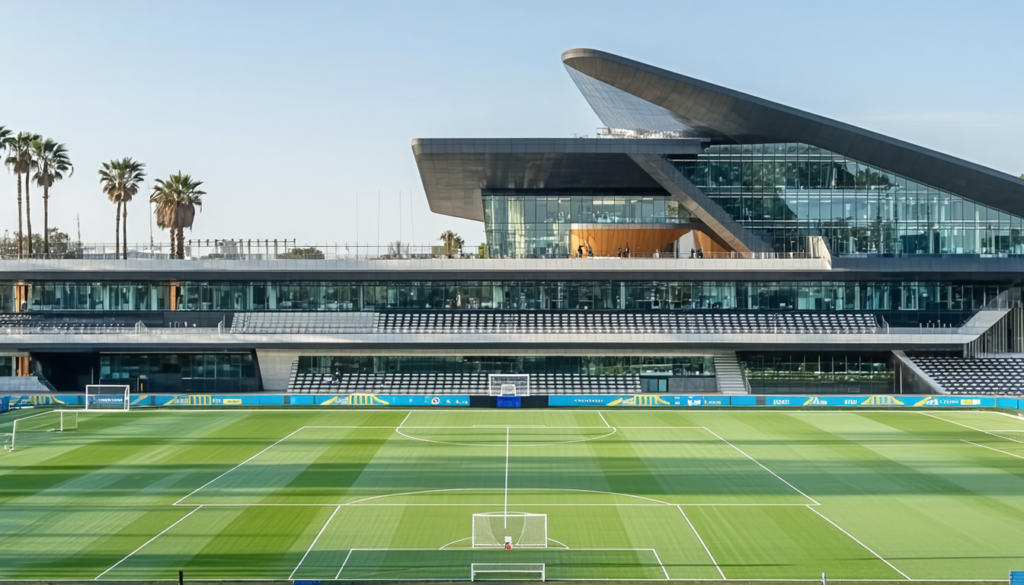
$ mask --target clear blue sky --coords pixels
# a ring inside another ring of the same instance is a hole
[[[426,244],[444,229],[456,229],[470,244],[483,240],[482,225],[429,213],[409,145],[417,137],[561,137],[593,133],[600,123],[572,83],[558,57],[575,46],[600,49],[874,130],[1016,175],[1024,171],[1024,1],[770,2],[766,1],[572,2],[561,0],[538,2],[352,2],[0,1],[0,26],[3,42],[0,126],[37,132],[68,144],[77,172],[52,190],[51,223],[74,235],[74,217],[80,213],[83,240],[112,241],[115,211],[99,191],[95,174],[102,161],[130,155],[146,163],[151,177],[165,177],[179,169],[205,181],[206,203],[189,238],[294,238],[307,243],[342,242],[385,242],[399,238]],[[15,178],[0,173],[0,230],[16,228]],[[147,204],[131,205],[129,240],[149,240]],[[34,225],[42,227],[41,201],[35,198]],[[381,191],[381,230],[377,230],[377,191]]]

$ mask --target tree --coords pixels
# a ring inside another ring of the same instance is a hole
[[[72,243],[69,234],[60,231],[57,227],[51,227],[47,236],[51,244],[51,256],[59,258],[81,258],[81,247],[76,243]],[[25,248],[24,235],[20,237],[0,237],[0,258],[5,259],[19,258],[19,252]],[[42,247],[43,238],[38,234],[33,234],[35,247]]]
[[[291,249],[287,252],[276,255],[278,259],[306,259],[321,260],[325,258],[325,255],[323,251],[315,247],[297,247]]]
[[[5,160],[5,164],[16,174],[17,184],[18,218],[18,238],[19,244],[27,244],[30,256],[32,251],[28,176],[35,164],[32,154],[31,143],[41,137],[37,135],[20,131],[17,136],[7,139],[7,146],[8,156]],[[25,213],[28,226],[28,238],[20,238],[23,233],[22,212],[22,189],[21,174],[26,174],[25,189]],[[19,258],[24,256],[24,251],[19,248]]]
[[[37,170],[34,176],[37,185],[43,188],[44,216],[44,227],[43,246],[44,254],[49,255],[50,251],[49,238],[48,209],[49,189],[55,182],[63,179],[66,172],[68,177],[73,174],[74,170],[67,152],[66,146],[51,139],[33,141],[32,149],[37,162]]]
[[[443,243],[445,255],[450,258],[452,255],[461,250],[464,245],[463,239],[457,234],[449,230],[447,230],[439,236],[439,240]]]
[[[198,189],[202,182],[193,180],[189,175],[184,175],[180,172],[175,175],[171,175],[167,180],[157,179],[153,188],[150,201],[157,205],[155,212],[157,224],[161,229],[169,229],[171,233],[171,257],[180,259],[184,259],[184,239],[183,232],[184,228],[192,228],[195,215],[195,208],[202,206],[202,196],[207,193]]]
[[[146,175],[144,171],[145,165],[128,157],[119,160],[115,159],[107,163],[102,163],[102,167],[98,172],[103,191],[111,202],[116,204],[115,219],[115,251],[121,247],[121,235],[124,234],[123,249],[123,258],[127,260],[127,205],[137,193]],[[121,223],[122,217],[124,222],[123,227]]]

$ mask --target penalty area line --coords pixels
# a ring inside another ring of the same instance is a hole
[[[342,505],[338,505],[323,526],[299,562],[289,576],[288,579],[291,580],[309,554],[313,549],[317,542],[340,509]]]
[[[683,510],[681,506],[677,505],[677,509],[678,509],[704,549],[723,580],[727,580],[721,568],[693,524]]]
[[[1024,456],[1019,455],[984,445],[961,439],[962,442],[975,446],[990,450],[1014,457],[1020,459],[1024,459]]]
[[[93,579],[98,580],[132,556],[183,521],[203,507],[202,504],[172,524],[155,536],[110,567]]]
[[[350,549],[336,575],[335,580],[339,579],[342,572],[347,564],[352,553],[356,549]]]
[[[863,543],[831,520],[812,507],[807,506],[812,512],[820,517],[847,536],[899,574],[905,579],[909,581],[913,580],[906,574],[900,570],[891,563]]]
[[[805,498],[809,500],[815,505],[820,505],[820,503],[799,489],[751,456],[728,441],[707,427],[704,427],[705,430],[747,458],[782,482]]]
[[[206,483],[192,491],[186,496],[170,505],[175,506],[186,500],[204,488],[215,482],[222,477],[262,455],[297,432],[305,428],[303,425],[276,441],[270,446],[235,466],[211,479]]]

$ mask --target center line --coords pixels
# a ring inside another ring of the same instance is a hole
[[[503,520],[504,528],[507,529],[507,516],[508,484],[509,451],[510,432],[510,428],[506,427],[506,444],[505,478],[504,499],[504,511]]]

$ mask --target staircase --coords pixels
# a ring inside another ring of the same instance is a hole
[[[732,395],[749,394],[749,392],[744,373],[735,353],[730,351],[727,355],[721,356],[716,356],[714,360],[716,372],[716,379],[718,391],[723,394]]]

